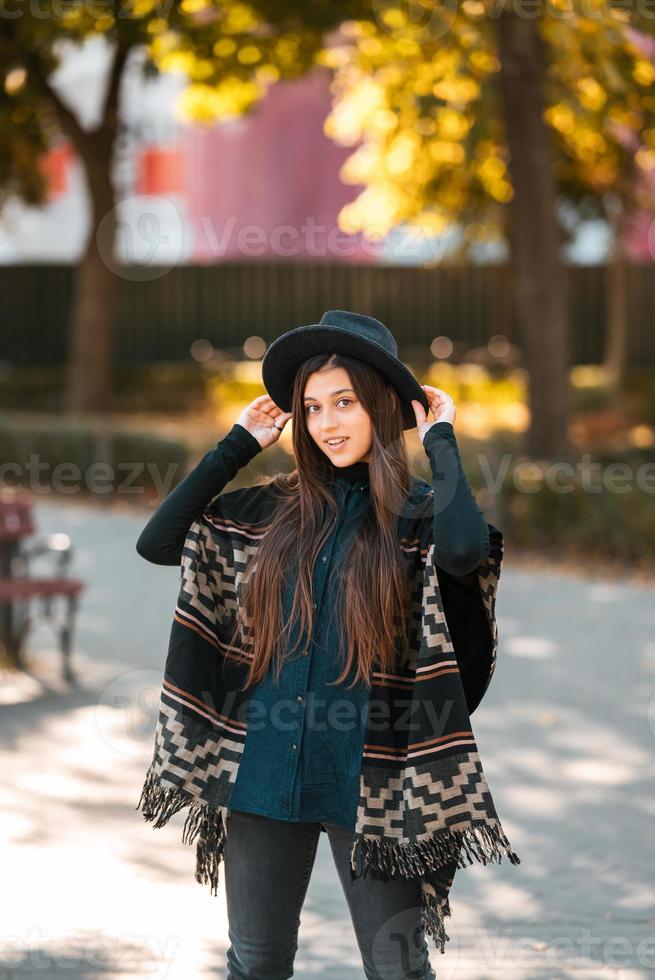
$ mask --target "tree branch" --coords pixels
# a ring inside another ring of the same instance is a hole
[[[51,84],[44,71],[40,60],[35,54],[31,53],[24,56],[26,65],[32,78],[36,83],[43,97],[49,101],[57,116],[62,129],[74,145],[78,147],[86,142],[87,135],[74,113],[63,101],[55,89]]]
[[[108,79],[103,106],[101,128],[107,126],[115,128],[118,108],[120,86],[124,68],[132,46],[119,41],[116,45]]]
[[[116,44],[109,72],[100,121],[97,126],[89,130],[83,128],[74,112],[64,102],[50,81],[38,56],[33,53],[24,53],[25,64],[33,81],[43,97],[48,101],[54,111],[63,132],[75,147],[79,155],[84,159],[91,153],[97,137],[103,137],[111,143],[116,133],[120,85],[124,68],[133,45],[120,43]]]

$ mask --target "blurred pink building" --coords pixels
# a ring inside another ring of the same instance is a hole
[[[301,80],[276,83],[251,115],[207,129],[198,127],[188,128],[181,139],[184,162],[184,195],[193,238],[193,259],[202,262],[214,262],[221,258],[248,259],[279,257],[338,260],[363,262],[370,258],[359,235],[350,236],[338,230],[337,215],[342,206],[355,198],[362,188],[341,183],[338,170],[353,148],[337,147],[323,132],[323,123],[330,109],[329,73],[319,68]]]

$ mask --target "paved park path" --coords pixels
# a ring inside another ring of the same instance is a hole
[[[655,589],[518,566],[507,554],[498,599],[500,646],[498,667],[486,699],[473,718],[478,744],[499,814],[522,863],[467,867],[459,870],[452,891],[446,955],[431,951],[439,980],[606,980],[639,980],[655,976],[655,799],[653,778],[655,734]],[[182,813],[158,831],[135,808],[152,749],[158,694],[178,580],[176,569],[151,566],[135,553],[134,542],[149,513],[39,501],[39,530],[69,532],[76,548],[75,571],[90,583],[83,601],[75,645],[81,687],[69,693],[56,680],[57,659],[52,634],[42,625],[30,642],[36,678],[0,685],[0,711],[0,852],[2,875],[0,977],[31,978],[224,978],[228,930],[222,881],[217,898],[193,879],[194,847],[181,844]],[[300,980],[362,980],[363,970],[325,835],[321,841],[303,912],[294,977]]]

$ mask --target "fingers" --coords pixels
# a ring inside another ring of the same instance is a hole
[[[278,407],[270,409],[269,415],[277,420],[284,419],[285,422],[292,417],[292,412],[285,412]]]
[[[268,394],[264,394],[255,398],[251,403],[251,405],[265,411],[274,408],[281,411]]]
[[[418,423],[423,423],[426,419],[426,415],[425,410],[423,406],[419,401],[412,399],[412,403]]]
[[[275,418],[275,424],[282,432],[286,424],[292,416],[292,413],[285,413],[281,412],[281,414],[278,414]],[[276,425],[281,420],[283,425]]]
[[[273,400],[267,393],[254,399],[251,405],[273,417],[277,417],[281,414],[287,414],[290,418],[292,413],[283,413],[283,411]]]
[[[430,410],[436,419],[450,408],[452,408],[454,417],[454,405],[452,397],[448,393],[441,389],[434,386],[426,385],[421,385],[429,402]]]
[[[256,421],[264,426],[270,427],[273,424],[281,433],[287,421],[292,418],[292,413],[283,411],[273,400],[267,393],[254,399],[248,407],[249,413]],[[281,420],[283,424],[278,424]]]
[[[288,414],[290,417],[290,413],[284,413],[282,409],[278,406],[268,394],[264,394],[253,399],[249,406],[250,411],[254,414],[259,414],[259,421],[267,421],[271,418],[277,418],[283,414]]]
[[[422,385],[422,387],[428,397],[432,393],[439,398],[447,400],[451,398],[446,392],[439,388],[433,386],[427,385]]]

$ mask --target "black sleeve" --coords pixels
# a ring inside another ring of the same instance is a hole
[[[462,463],[452,422],[442,422],[433,424],[424,436],[423,444],[430,461],[434,499],[433,525],[435,548],[435,564],[465,584],[477,587],[477,568],[489,554],[490,540],[487,522],[469,485]]]
[[[490,546],[489,527],[470,487],[461,460],[453,426],[449,421],[432,424],[422,442],[430,460],[434,493],[434,525],[435,559],[444,611],[462,679],[469,715],[479,706],[488,680],[491,663],[492,639],[478,584],[478,567],[488,555]]]
[[[142,531],[136,543],[136,550],[140,556],[153,563],[161,565],[176,565],[180,563],[185,539],[191,524],[200,517],[208,504],[262,448],[258,440],[239,423],[235,423],[232,428],[198,463],[169,494],[159,506]]]
[[[460,578],[450,575],[442,569],[438,568],[439,587],[448,628],[458,664],[465,693],[469,715],[478,707],[488,683],[492,660],[492,636],[482,599],[477,583],[468,585]]]

